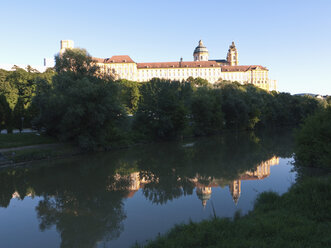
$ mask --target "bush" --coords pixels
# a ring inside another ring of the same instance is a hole
[[[329,107],[324,110],[320,111],[306,119],[306,120],[299,130],[297,131],[295,136],[296,140],[295,153],[295,157],[297,162],[296,165],[301,166],[331,168],[331,107]]]

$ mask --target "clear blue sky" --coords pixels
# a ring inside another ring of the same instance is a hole
[[[52,57],[59,51],[60,39],[73,39],[76,47],[86,48],[93,57],[107,57],[128,54],[135,62],[178,61],[182,56],[184,60],[193,60],[192,52],[201,38],[209,50],[210,58],[225,58],[229,44],[234,40],[238,48],[240,64],[259,64],[268,67],[270,78],[278,80],[278,90],[293,93],[307,92],[331,95],[331,0],[279,0],[275,1],[263,0],[238,1],[210,0],[169,0],[165,1],[149,0],[104,1],[98,0],[79,1],[61,0],[54,1],[38,0],[3,0],[0,6],[1,37],[0,42],[0,64],[21,64],[42,65],[43,57]]]

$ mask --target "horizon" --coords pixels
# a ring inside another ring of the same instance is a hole
[[[331,25],[331,18],[328,14],[331,9],[331,2],[322,0],[312,3],[308,1],[279,1],[275,3],[266,3],[258,0],[248,3],[244,1],[229,2],[205,1],[202,12],[198,1],[181,1],[155,2],[146,0],[138,2],[129,1],[125,4],[100,1],[93,3],[86,1],[60,1],[55,3],[45,3],[41,1],[30,3],[18,1],[3,4],[0,19],[4,25],[3,36],[9,38],[0,40],[0,65],[6,64],[29,65],[33,67],[42,66],[44,58],[51,58],[60,51],[60,40],[72,39],[77,47],[84,48],[94,57],[106,58],[115,55],[128,55],[136,62],[157,62],[178,61],[182,56],[185,61],[193,61],[192,52],[201,38],[209,51],[211,59],[224,59],[232,40],[236,43],[240,65],[261,65],[269,68],[269,78],[277,80],[278,84],[277,91],[294,94],[305,93],[331,95],[331,87],[327,75],[331,50],[327,43],[331,36],[328,30]]]

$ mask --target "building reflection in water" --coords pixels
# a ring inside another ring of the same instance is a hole
[[[247,171],[243,173],[236,179],[228,183],[229,190],[235,204],[237,204],[241,194],[241,181],[252,180],[262,180],[266,178],[270,175],[270,167],[279,164],[279,158],[275,156],[270,159],[261,163],[253,170]],[[148,179],[141,175],[146,174],[139,172],[135,172],[124,176],[119,174],[115,174],[114,178],[117,183],[109,186],[108,189],[109,191],[116,190],[128,190],[127,198],[132,198],[139,189],[143,189],[145,185],[152,181],[157,183],[158,179],[150,175]],[[205,207],[212,194],[212,188],[215,188],[221,186],[219,182],[223,180],[210,177],[206,179],[197,175],[193,178],[187,179],[195,186],[197,197],[201,200],[203,207]],[[120,181],[127,182],[122,186],[118,182]],[[201,183],[202,179],[204,181],[208,181],[208,183]]]

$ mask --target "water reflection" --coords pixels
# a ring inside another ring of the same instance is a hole
[[[228,186],[234,203],[238,203],[241,193],[241,181],[252,180],[262,180],[270,175],[270,167],[279,163],[279,157],[290,157],[292,153],[291,144],[291,131],[274,131],[270,133],[239,133],[183,142],[166,143],[147,145],[125,150],[61,160],[33,163],[29,167],[0,170],[0,206],[4,208],[10,208],[11,199],[15,198],[24,201],[25,197],[41,197],[35,209],[39,223],[39,229],[43,231],[55,226],[61,237],[61,247],[94,247],[100,241],[109,241],[119,237],[124,228],[123,222],[127,217],[125,210],[125,200],[133,197],[139,189],[145,199],[155,205],[163,205],[183,196],[196,194],[204,207],[212,196],[214,188]],[[5,228],[5,224],[0,224],[0,231]]]
[[[220,187],[224,187],[224,185],[228,184],[230,193],[232,197],[235,204],[237,204],[241,193],[241,180],[262,180],[266,178],[270,175],[270,167],[279,164],[279,157],[274,156],[270,159],[262,162],[256,166],[253,170],[249,170],[239,175],[239,177],[234,180],[230,181],[225,178],[217,178],[211,177],[207,178],[203,177],[198,174],[192,178],[182,178],[178,177],[177,180],[179,187],[177,192],[182,192],[183,190],[182,182],[187,188],[187,183],[191,183],[190,188],[191,188],[190,193],[194,187],[198,197],[202,202],[202,204],[205,208],[207,201],[211,198],[212,192],[212,188]],[[114,176],[115,183],[108,188],[112,191],[115,190],[127,190],[128,192],[126,197],[131,198],[140,189],[144,189],[145,195],[149,200],[153,200],[155,197],[160,198],[160,196],[155,196],[149,197],[151,189],[147,187],[147,184],[154,182],[156,184],[161,180],[153,175],[149,177],[145,177],[146,172],[135,172],[123,176],[117,173]],[[125,188],[123,185],[119,188],[117,184],[122,181],[126,182]],[[175,195],[181,195],[181,193],[175,193]],[[157,202],[163,203],[163,201],[158,200]]]

